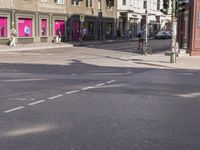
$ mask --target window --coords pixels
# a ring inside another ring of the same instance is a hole
[[[94,34],[94,22],[88,22],[86,26],[87,26],[87,31],[89,36],[93,36]]]
[[[93,7],[93,0],[86,0],[86,7],[91,8]]]
[[[59,4],[64,4],[64,0],[54,0],[54,3]]]
[[[41,2],[48,2],[48,0],[41,0]]]
[[[147,7],[147,1],[145,0],[143,3],[143,8],[146,9]]]
[[[108,10],[112,10],[112,8],[114,5],[114,1],[112,0],[106,0],[107,8]]]
[[[62,36],[65,36],[65,20],[55,20],[54,23],[54,35],[56,35],[58,31],[60,31]]]
[[[32,19],[30,18],[19,18],[18,21],[18,36],[21,37],[32,37]]]
[[[106,34],[107,36],[111,36],[112,34],[113,28],[112,23],[107,23],[106,26]]]
[[[80,6],[80,0],[71,0],[71,5],[74,6]]]
[[[157,10],[160,10],[160,0],[157,0]]]
[[[123,5],[126,5],[126,0],[123,0]]]
[[[0,15],[0,37],[7,37],[7,17],[1,17]]]
[[[47,19],[41,19],[41,36],[47,36]]]

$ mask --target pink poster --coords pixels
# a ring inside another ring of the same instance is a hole
[[[55,36],[59,31],[60,30],[62,36],[66,35],[65,34],[65,20],[55,20],[54,25],[54,30]]]
[[[47,36],[47,19],[42,19],[41,22],[41,35],[43,36]]]
[[[0,17],[0,37],[7,37],[7,17]]]
[[[21,37],[32,37],[32,19],[28,18],[19,18],[18,21],[18,36]]]

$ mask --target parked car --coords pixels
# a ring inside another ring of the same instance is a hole
[[[158,32],[155,36],[155,39],[171,39],[171,33],[166,31],[162,31]]]

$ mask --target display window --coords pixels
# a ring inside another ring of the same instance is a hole
[[[106,23],[106,34],[107,36],[111,36],[112,34],[113,28],[112,23]]]
[[[32,37],[32,19],[30,18],[19,18],[18,21],[18,36],[21,37]]]
[[[54,25],[54,35],[57,35],[60,30],[61,36],[64,36],[65,34],[65,20],[55,20]]]
[[[47,19],[41,19],[41,36],[47,36]]]
[[[1,17],[0,15],[0,37],[7,37],[7,17]]]

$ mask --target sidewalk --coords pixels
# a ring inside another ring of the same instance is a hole
[[[62,43],[58,44],[54,43],[35,43],[33,44],[18,44],[14,47],[12,47],[5,45],[0,45],[0,53],[3,52],[19,51],[33,50],[42,49],[47,49],[58,48],[73,47],[73,45],[68,43]]]
[[[12,47],[5,45],[0,45],[0,53],[3,52],[21,51],[31,50],[48,49],[64,48],[78,46],[76,47],[80,46],[80,43],[78,42],[71,42],[63,43],[63,42],[59,44],[55,43],[41,43],[25,44],[16,44],[16,47]],[[111,43],[122,42],[129,41],[125,39],[118,39],[116,40],[110,40],[98,41],[100,40],[94,41],[85,41],[85,42],[84,46],[100,44],[107,43]],[[130,41],[134,41],[138,39],[134,38],[132,39],[128,40]]]
[[[187,55],[179,57],[177,57],[176,62],[177,63],[170,63],[170,56],[168,56],[160,54],[152,54],[154,55],[141,56],[141,55],[129,57],[129,61],[132,61],[137,64],[145,65],[155,67],[167,68],[174,69],[200,69],[200,56],[191,56]]]
[[[133,53],[124,53],[118,54],[111,51],[106,51],[110,53],[106,54],[105,52],[105,51],[106,50],[102,51],[100,49],[95,51],[92,49],[87,49],[88,53],[88,54],[95,53],[104,54],[110,58],[118,58],[119,60],[118,59],[119,66],[124,63],[125,60],[130,66],[135,67],[139,66],[142,67],[144,66],[149,67],[156,68],[185,69],[200,69],[200,56],[192,56],[184,55],[186,56],[177,57],[177,59],[176,63],[170,63],[170,56],[166,56],[165,54],[159,54],[147,55],[147,56],[139,54]],[[63,48],[68,47],[79,46],[79,42],[73,42],[71,43],[63,43],[59,44],[51,43],[45,43],[25,44],[19,44],[15,47],[6,46],[4,45],[0,45],[0,54],[4,52],[14,52],[21,51],[45,49],[50,49]],[[116,40],[96,41],[87,41],[85,42],[85,46],[89,45],[106,43],[123,42],[127,40],[122,39],[120,40]],[[5,58],[4,59],[3,54],[1,60],[5,59],[5,62],[9,62],[9,61],[13,62],[12,58]],[[109,65],[113,65],[114,62],[109,60]],[[67,51],[67,55],[70,55],[74,57],[74,53],[70,54]],[[106,66],[105,62],[107,61],[107,58],[104,62],[104,60],[99,61],[104,63]],[[63,62],[65,63],[66,62],[66,58],[64,58]],[[90,63],[91,59],[90,60],[89,58],[88,63]],[[95,58],[94,62],[98,62]],[[133,42],[136,39],[132,39]],[[50,60],[48,61],[52,61],[51,57]],[[86,49],[84,49],[85,53]],[[59,59],[61,59],[60,56]]]

